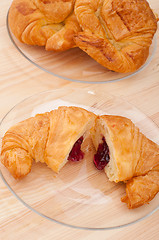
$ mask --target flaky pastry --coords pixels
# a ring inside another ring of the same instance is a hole
[[[8,17],[10,29],[17,39],[24,43],[31,45],[45,46],[45,50],[63,51],[76,46],[73,39],[74,34],[80,31],[80,27],[75,16],[74,11],[74,0],[13,0],[10,8]]]
[[[74,38],[77,46],[84,51],[99,63],[110,70],[123,73],[132,72],[140,68],[145,62],[149,54],[149,48],[152,42],[153,37],[157,29],[157,20],[146,0],[76,0],[75,7],[75,13],[79,23],[83,31],[76,34]]]
[[[46,163],[54,172],[58,173],[62,167],[66,164],[68,160],[78,161],[84,157],[84,154],[81,149],[81,146],[87,133],[94,123],[95,114],[91,113],[84,109],[76,107],[60,107],[57,109],[43,114],[39,114],[35,116],[18,123],[9,129],[5,134],[2,141],[1,160],[5,167],[7,167],[10,172],[15,178],[19,178],[24,176],[28,174],[31,170],[32,162],[34,159],[37,162]]]
[[[69,160],[76,161],[83,159],[84,155],[82,148],[82,144],[87,137],[87,134],[90,133],[96,152],[94,156],[94,162],[96,167],[101,170],[104,169],[110,181],[118,182],[122,181],[126,183],[126,195],[120,201],[127,203],[128,208],[136,208],[152,200],[159,191],[159,146],[140,132],[130,119],[124,117],[108,115],[98,116],[84,109],[76,107],[59,107],[58,109],[42,114],[38,114],[15,125],[8,130],[5,134],[2,141],[1,157],[1,161],[15,178],[21,178],[28,174],[31,170],[33,159],[37,162],[45,163],[57,174],[60,170]]]
[[[96,121],[94,131],[92,131],[92,137],[94,145],[97,151],[94,157],[94,162],[98,169],[104,169],[110,181],[118,182],[122,181],[126,182],[126,196],[122,198],[122,201],[127,203],[129,208],[133,208],[138,207],[148,202],[153,199],[155,195],[159,192],[159,146],[155,143],[150,140],[144,135],[139,131],[138,127],[135,126],[131,120],[124,117],[118,116],[105,115],[97,118]]]

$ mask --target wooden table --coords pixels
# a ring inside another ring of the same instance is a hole
[[[94,84],[75,83],[60,79],[45,72],[33,65],[18,52],[13,45],[8,35],[6,27],[6,18],[8,7],[8,1],[1,0],[0,6],[1,10],[0,19],[0,64],[1,68],[0,81],[0,119],[16,104],[25,98],[39,92],[52,89],[70,87],[75,87],[87,89],[93,89],[105,91],[106,95],[109,92],[119,97],[122,97],[131,103],[136,106],[159,126],[159,48],[158,48],[152,61],[145,70],[133,77],[119,82],[103,84],[102,85]],[[33,239],[61,239],[69,240],[72,239],[84,239],[82,240],[95,239],[118,239],[127,240],[135,239],[158,240],[159,238],[159,211],[142,221],[130,226],[116,230],[102,231],[97,231],[79,230],[63,226],[45,219],[23,206],[12,194],[5,185],[3,181],[0,178],[0,239],[4,240]],[[157,39],[159,35],[159,30],[157,33]]]

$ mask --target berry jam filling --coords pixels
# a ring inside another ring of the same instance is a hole
[[[75,162],[78,161],[82,160],[84,156],[84,154],[81,150],[81,145],[83,141],[83,136],[79,138],[75,143],[69,155],[68,160]]]
[[[100,144],[99,145],[97,151],[97,152],[94,156],[94,163],[97,169],[100,170],[104,169],[104,168],[108,163],[110,159],[109,153],[109,149],[104,137],[102,139],[103,142]]]

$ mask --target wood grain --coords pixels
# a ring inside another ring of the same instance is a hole
[[[99,92],[104,91],[105,95],[110,94],[120,97],[131,103],[138,108],[159,126],[159,48],[158,46],[152,62],[141,72],[135,76],[125,80],[116,83],[98,84],[73,83],[53,76],[39,69],[23,57],[15,48],[9,38],[6,27],[6,15],[11,1],[1,0],[0,7],[1,7],[0,22],[0,64],[1,68],[0,81],[0,119],[16,104],[25,98],[42,91],[59,88],[65,88],[72,87],[91,90],[95,90]],[[128,239],[131,240],[135,239],[140,240],[144,239],[149,240],[158,240],[159,236],[159,211],[156,212],[151,216],[131,226],[115,230],[103,231],[91,231],[75,229],[63,226],[59,224],[50,221],[38,215],[27,208],[15,198],[5,185],[3,181],[0,178],[0,239],[10,240],[21,239],[48,239],[46,240],[53,239],[59,240],[63,239],[68,240],[76,238],[78,240],[93,240],[99,239],[104,240],[109,239],[124,240]],[[159,13],[159,1],[151,0],[151,6],[156,9],[154,10]],[[159,34],[159,30],[156,35],[158,40]]]

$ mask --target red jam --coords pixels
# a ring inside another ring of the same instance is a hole
[[[75,143],[69,155],[68,160],[75,162],[78,161],[82,160],[84,156],[84,154],[81,150],[81,145],[83,141],[83,136],[79,138]]]
[[[97,169],[100,170],[104,169],[104,168],[108,163],[110,159],[109,153],[109,149],[104,137],[102,139],[103,142],[100,144],[99,145],[97,151],[97,152],[94,156],[94,163]]]

